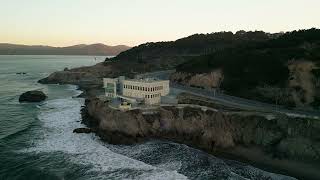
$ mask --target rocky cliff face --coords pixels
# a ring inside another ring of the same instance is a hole
[[[70,70],[66,68],[64,71],[61,71],[55,72],[51,74],[47,77],[43,79],[39,80],[39,83],[50,84],[71,84],[78,85],[80,89],[84,91],[85,95],[93,96],[97,95],[102,91],[103,79],[105,77],[111,77],[116,76],[117,70],[111,67],[113,66],[103,63],[101,63],[95,64],[97,65],[70,69]]]
[[[291,89],[291,94],[293,98],[295,103],[299,106],[303,106],[308,105],[313,102],[314,102],[316,95],[316,91],[320,89],[317,89],[316,77],[312,74],[312,70],[316,69],[317,68],[315,64],[315,63],[308,61],[294,61],[290,63],[289,62],[288,68],[290,71],[290,76],[288,85]]]
[[[223,80],[223,73],[221,69],[217,69],[207,73],[194,74],[190,73],[182,72],[177,72],[171,75],[170,79],[174,82],[178,82],[182,84],[196,87],[213,88],[219,87]]]
[[[320,137],[319,133],[320,127],[320,122],[315,120],[292,118],[282,115],[273,115],[275,114],[263,115],[252,112],[220,111],[208,110],[204,110],[200,108],[182,107],[161,107],[151,112],[145,112],[142,110],[135,110],[124,112],[119,111],[109,108],[107,102],[97,99],[86,100],[86,107],[82,110],[83,118],[83,122],[95,130],[101,138],[111,143],[118,144],[128,144],[135,143],[152,138],[162,138],[177,142],[184,143],[217,155],[230,156],[236,157],[255,164],[271,167],[293,176],[314,179],[320,178],[320,174],[317,170],[320,166]]]

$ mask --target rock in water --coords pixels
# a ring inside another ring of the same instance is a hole
[[[43,101],[48,97],[41,91],[28,91],[19,96],[19,102],[39,102]]]
[[[91,133],[94,131],[92,129],[88,128],[76,128],[78,129],[75,129],[74,128],[73,133],[88,133],[86,134]]]

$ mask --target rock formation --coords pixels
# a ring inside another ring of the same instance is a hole
[[[43,101],[48,97],[41,91],[28,91],[19,96],[19,102],[39,102]]]
[[[134,110],[126,112],[122,112],[109,108],[107,103],[96,98],[94,99],[86,100],[86,107],[82,110],[83,118],[83,122],[92,128],[97,129],[97,134],[104,140],[110,143],[119,144],[130,144],[139,142],[154,138],[165,139],[189,145],[206,151],[214,154],[238,159],[250,162],[258,166],[274,168],[292,176],[306,178],[320,178],[320,173],[316,170],[320,168],[320,145],[319,138],[320,122],[316,120],[296,118],[291,118],[285,115],[267,114],[256,113],[256,112],[224,110],[204,110],[200,108],[188,107],[172,107],[174,106],[160,107],[156,110],[147,113],[142,110]]]
[[[171,75],[170,79],[174,82],[178,82],[182,84],[197,87],[203,87],[208,89],[213,88],[219,88],[219,87],[223,80],[223,73],[221,69],[216,69],[218,70],[214,70],[208,73],[202,73],[196,74],[181,72],[177,72]]]
[[[73,130],[73,133],[84,133],[89,134],[87,133],[92,133],[95,131],[93,129],[89,128],[77,128]]]

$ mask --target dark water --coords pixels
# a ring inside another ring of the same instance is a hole
[[[170,142],[156,141],[130,146],[121,146],[111,145],[101,142],[98,137],[91,134],[73,134],[72,129],[84,126],[80,122],[80,110],[84,100],[80,98],[71,98],[79,93],[73,85],[42,85],[37,83],[38,79],[45,77],[50,73],[68,67],[75,67],[97,63],[93,57],[81,56],[0,56],[0,167],[0,179],[85,179],[206,179],[282,179],[294,179],[289,177],[263,171],[248,165],[233,161],[219,159],[213,156],[187,146]],[[21,93],[39,88],[49,95],[49,99],[42,103],[19,103],[18,98]],[[24,75],[15,74],[19,71],[28,73]]]

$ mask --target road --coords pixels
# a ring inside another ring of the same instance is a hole
[[[197,88],[171,83],[169,88],[173,88],[177,90],[174,91],[186,92],[187,93],[217,101],[224,105],[228,106],[241,108],[245,109],[252,110],[267,112],[272,112],[281,113],[293,116],[302,117],[308,117],[312,118],[319,119],[320,115],[320,112],[318,111],[296,110],[298,109],[291,110],[287,109],[282,106],[278,106],[273,104],[269,104],[261,102],[246,99],[232,96],[215,92],[215,90],[208,90]]]
[[[251,110],[267,112],[273,112],[286,114],[292,116],[303,117],[307,117],[316,119],[320,119],[320,111],[310,110],[300,110],[296,109],[290,110],[282,106],[255,101],[228,95],[222,93],[218,93],[215,89],[209,90],[182,85],[170,82],[170,91],[174,92],[175,94],[183,92],[189,93],[198,96],[210,99],[218,102],[222,104],[227,106],[236,107],[244,109]],[[174,70],[168,70],[166,71],[158,71],[149,73],[141,74],[140,73],[139,78],[149,78],[151,77],[161,79],[169,79],[170,75],[176,71]]]

